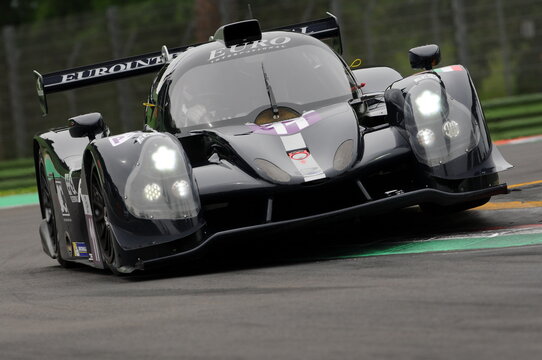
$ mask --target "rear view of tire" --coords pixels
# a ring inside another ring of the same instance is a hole
[[[109,268],[114,275],[122,275],[124,272],[119,271],[118,266],[118,261],[115,246],[116,240],[109,221],[104,188],[101,182],[97,168],[93,166],[91,171],[90,186],[90,196],[96,235],[103,260],[107,268]]]
[[[58,233],[56,225],[55,213],[51,193],[48,182],[44,162],[40,156],[40,158],[38,169],[39,173],[39,190],[42,201],[43,212],[47,225],[47,229],[52,240],[53,250],[53,255],[61,266],[65,268],[70,268],[74,264],[63,259],[60,250],[58,237]]]

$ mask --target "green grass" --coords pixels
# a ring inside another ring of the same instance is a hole
[[[524,130],[539,128],[542,124],[542,115],[537,116],[521,118],[512,119],[503,121],[495,122],[490,122],[489,127],[492,132],[506,132],[512,130],[512,131],[522,129],[526,129]]]
[[[9,160],[0,161],[0,171],[6,170],[10,170],[18,168],[22,168],[26,167],[27,168],[32,167],[33,169],[34,165],[33,158],[23,158],[19,159]]]
[[[18,194],[36,192],[35,170],[32,158],[23,158],[21,159],[9,160],[0,162],[0,196],[4,196]]]
[[[0,191],[6,190],[10,190],[22,188],[36,187],[36,181],[34,177],[26,177],[17,179],[0,180]]]
[[[12,179],[24,177],[29,177],[34,176],[35,172],[33,165],[32,167],[17,168],[0,170],[0,179],[4,180],[7,179]]]
[[[538,102],[542,102],[542,93],[537,93],[533,94],[523,95],[503,98],[498,98],[489,100],[481,101],[485,109],[488,110],[492,108],[496,108],[514,106],[521,105],[529,103]]]
[[[510,139],[527,136],[542,135],[542,128],[538,127],[538,128],[517,129],[513,129],[502,132],[491,132],[491,137],[493,141],[500,140]]]
[[[0,190],[0,197],[12,195],[24,194],[29,193],[33,193],[37,192],[37,190],[36,186],[32,186],[28,187],[24,187],[7,190]]]
[[[507,139],[524,136],[537,135],[542,134],[542,92],[535,94],[531,94],[491,100],[482,102],[488,125],[493,140]]]
[[[542,115],[542,100],[538,103],[532,103],[521,105],[512,106],[508,106],[496,108],[485,109],[485,114],[489,122],[497,121],[500,119],[512,119],[520,117],[532,116],[537,115]]]

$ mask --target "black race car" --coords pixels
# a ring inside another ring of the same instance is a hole
[[[54,129],[34,136],[34,157],[43,219],[39,228],[44,251],[64,267],[76,262],[125,274],[190,255],[216,239],[272,230],[280,230],[321,221],[379,213],[415,205],[431,209],[460,210],[483,204],[493,195],[507,193],[506,184],[499,184],[498,171],[511,167],[492,144],[476,91],[467,70],[460,65],[434,69],[441,59],[437,45],[427,45],[409,50],[410,65],[424,71],[405,78],[388,67],[364,68],[352,71],[341,57],[340,29],[334,16],[263,32],[255,19],[222,26],[209,42],[133,57],[47,74],[35,73],[43,114],[47,113],[46,94],[115,79],[158,71],[148,96],[143,130],[112,135],[99,112],[70,117],[66,127]],[[332,47],[321,40],[332,40]]]

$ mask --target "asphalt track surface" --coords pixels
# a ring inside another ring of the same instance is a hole
[[[542,209],[542,183],[517,186],[510,194],[491,199],[497,207],[469,211],[452,215],[428,215],[411,208],[387,215],[270,238],[256,238],[214,246],[203,260],[146,274],[120,278],[86,267],[64,270],[42,252],[38,234],[39,211],[36,205],[0,210],[0,359],[32,359],[45,358],[68,359],[280,359],[350,359],[373,358],[408,359],[534,359],[542,357]],[[501,152],[517,167],[502,174],[502,179],[511,185],[542,180],[542,142],[501,146]],[[411,254],[386,255],[385,248],[405,248],[429,243],[447,244],[452,237],[490,241],[494,238],[510,247],[449,249]],[[534,242],[528,246],[512,246],[526,235]]]

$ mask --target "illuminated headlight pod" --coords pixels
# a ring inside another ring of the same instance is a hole
[[[405,99],[405,126],[415,155],[419,161],[431,167],[441,167],[455,159],[464,156],[478,146],[481,135],[479,125],[483,119],[479,113],[456,99],[449,95],[443,83],[435,76],[425,76],[408,90]]]
[[[182,219],[193,218],[197,216],[201,207],[196,185],[193,179],[190,165],[179,143],[165,134],[156,134],[144,138],[139,158],[127,180],[124,193],[124,201],[129,212],[136,217],[150,219]]]

